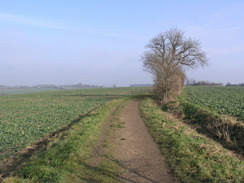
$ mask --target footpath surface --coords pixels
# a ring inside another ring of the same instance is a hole
[[[128,103],[120,114],[120,121],[124,122],[124,127],[119,129],[114,139],[115,143],[113,154],[114,158],[122,165],[125,171],[119,177],[120,182],[127,183],[176,183],[177,181],[173,176],[170,171],[156,144],[148,132],[146,127],[140,116],[138,106],[140,101],[132,101]]]

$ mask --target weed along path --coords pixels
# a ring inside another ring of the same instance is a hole
[[[156,144],[148,132],[146,127],[140,116],[139,111],[139,101],[133,100],[124,107],[119,116],[120,122],[123,122],[123,127],[118,129],[114,139],[115,143],[113,151],[113,157],[120,163],[124,170],[119,177],[120,182],[129,183],[173,183],[177,182],[171,174],[169,169],[166,164],[165,160],[162,156]]]

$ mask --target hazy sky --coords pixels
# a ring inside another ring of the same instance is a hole
[[[186,36],[200,40],[204,51],[208,52],[209,67],[188,72],[188,77],[198,80],[208,80],[214,82],[223,82],[239,83],[244,82],[244,0],[238,0],[165,0],[42,0],[38,1],[28,0],[0,0],[0,85],[24,85],[47,84],[74,84],[80,82],[86,84],[94,84],[108,86],[115,84],[119,86],[127,86],[131,84],[146,83],[152,83],[152,76],[143,70],[140,58],[145,50],[145,46],[152,37],[171,28],[176,27],[184,31]]]

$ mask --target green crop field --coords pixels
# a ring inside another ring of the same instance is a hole
[[[203,107],[206,107],[217,112],[221,114],[227,115],[235,117],[239,120],[244,120],[244,87],[220,87],[198,86],[194,86],[192,87],[186,87],[187,100],[193,103]]]
[[[81,116],[111,100],[118,98],[140,93],[150,90],[149,88],[112,88],[108,89],[94,89],[72,90],[66,90],[18,95],[12,95],[0,96],[0,131],[1,129],[0,138],[0,160],[31,144],[41,138],[59,129],[77,119]]]

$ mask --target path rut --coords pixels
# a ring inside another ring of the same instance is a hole
[[[138,106],[140,101],[133,101],[128,104],[124,108],[120,115],[120,121],[124,122],[124,128],[121,128],[118,130],[114,140],[116,144],[114,148],[113,153],[114,158],[118,160],[125,170],[119,177],[120,182],[127,183],[174,183],[178,182],[173,176],[170,171],[166,163],[164,158],[161,154],[156,144],[148,132],[146,127],[140,116]]]

